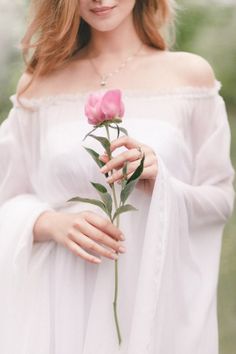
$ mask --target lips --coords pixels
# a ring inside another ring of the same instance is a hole
[[[92,12],[97,15],[101,15],[110,13],[115,7],[115,6],[105,6],[101,7],[98,7],[91,9],[91,13]]]

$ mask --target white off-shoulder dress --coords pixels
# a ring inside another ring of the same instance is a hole
[[[233,187],[234,170],[230,160],[230,133],[224,100],[219,92],[221,84],[216,79],[214,87],[186,87],[175,90],[151,93],[124,91],[125,115],[122,126],[128,130],[130,136],[154,149],[157,155],[159,168],[153,191],[148,190],[141,182],[136,186],[128,201],[139,210],[120,215],[120,228],[125,235],[127,252],[119,256],[119,279],[118,312],[123,344],[119,349],[113,314],[114,280],[114,261],[103,257],[101,264],[90,264],[55,242],[33,243],[33,224],[44,210],[59,210],[67,212],[78,212],[89,209],[106,216],[98,207],[82,203],[68,203],[67,200],[78,195],[90,198],[99,197],[89,181],[105,183],[105,177],[83,146],[89,146],[103,154],[103,148],[92,138],[81,141],[90,128],[84,113],[84,104],[88,95],[82,93],[59,95],[35,99],[23,99],[23,103],[32,109],[28,110],[19,105],[14,94],[10,98],[14,106],[0,128],[0,336],[0,354],[218,354],[217,285],[223,228],[233,209],[234,192]],[[124,147],[116,150],[114,155],[123,151]],[[112,139],[117,138],[114,130]]]

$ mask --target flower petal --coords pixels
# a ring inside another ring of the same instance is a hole
[[[105,116],[101,109],[101,104],[103,96],[103,94],[97,92],[90,95],[89,96],[87,101],[85,105],[85,115],[87,116],[89,125],[90,124],[96,125],[99,123],[104,120]]]
[[[105,115],[106,117],[106,119],[112,119],[116,117],[122,117],[119,115],[124,114],[124,106],[122,101],[121,100],[121,91],[119,90],[110,90],[105,93],[101,102],[101,109]]]

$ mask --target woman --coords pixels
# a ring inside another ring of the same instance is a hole
[[[34,8],[34,18],[23,40],[24,52],[32,55],[27,60],[26,70],[19,82],[16,95],[11,96],[13,108],[0,130],[0,158],[2,166],[0,174],[0,208],[1,312],[0,345],[1,353],[22,354],[111,354],[115,353],[138,354],[214,354],[218,353],[218,340],[216,294],[222,234],[224,226],[232,212],[234,192],[232,185],[234,174],[229,155],[230,133],[224,102],[219,94],[220,84],[215,78],[212,68],[204,59],[194,54],[168,51],[163,35],[163,28],[171,23],[174,11],[172,2],[167,0],[71,0],[56,2],[49,0],[39,2]],[[65,202],[76,195],[94,197],[96,192],[89,187],[89,181],[104,182],[104,178],[84,149],[82,139],[89,129],[84,113],[84,105],[89,92],[119,87],[123,92],[126,113],[123,124],[129,131],[129,137],[112,138],[113,159],[109,161],[102,151],[100,158],[106,163],[107,171],[116,170],[112,182],[122,179],[121,171],[125,160],[130,160],[128,173],[132,173],[140,162],[139,145],[145,153],[145,166],[139,182],[129,200],[139,210],[122,215],[119,228],[111,224],[98,208],[82,204],[71,205]],[[114,273],[114,259],[119,251],[119,318],[123,344],[118,348],[112,308]],[[37,34],[33,53],[29,50],[32,37]]]

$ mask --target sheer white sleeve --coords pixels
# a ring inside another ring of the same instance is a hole
[[[200,102],[196,102],[193,110],[191,136],[194,171],[191,185],[184,183],[171,176],[171,183],[179,188],[184,198],[189,215],[190,224],[193,233],[196,227],[204,229],[209,226],[216,227],[225,223],[232,213],[234,197],[233,183],[234,173],[230,158],[230,130],[224,100],[219,94],[213,97],[200,100]]]
[[[134,348],[142,348],[143,352],[149,348],[152,352],[169,354],[175,353],[177,348],[178,353],[218,353],[217,293],[217,289],[221,244],[224,225],[232,213],[234,197],[233,183],[234,173],[230,158],[230,131],[224,101],[219,94],[212,96],[192,99],[191,129],[188,138],[194,169],[191,183],[187,183],[175,177],[167,167],[157,147],[156,152],[159,164],[159,171],[152,194],[144,240],[136,302],[130,348],[130,353],[135,353]],[[153,343],[152,335],[156,338]]]
[[[0,343],[1,351],[7,353],[10,346],[10,342],[15,338],[9,338],[9,333],[20,325],[17,321],[17,314],[15,310],[22,299],[20,295],[20,289],[25,288],[24,280],[30,276],[30,264],[32,252],[35,254],[34,261],[34,271],[36,271],[44,261],[41,256],[41,245],[33,244],[33,227],[36,220],[41,213],[46,210],[51,210],[51,207],[45,202],[40,200],[33,192],[30,181],[30,177],[28,173],[25,160],[26,146],[22,141],[21,133],[19,127],[20,116],[19,115],[19,110],[13,107],[10,112],[8,117],[2,124],[0,128],[0,231],[0,282],[1,286],[0,297],[0,311],[2,320],[0,322]],[[45,248],[43,254],[45,259],[47,253]],[[48,242],[48,252],[50,247]]]

